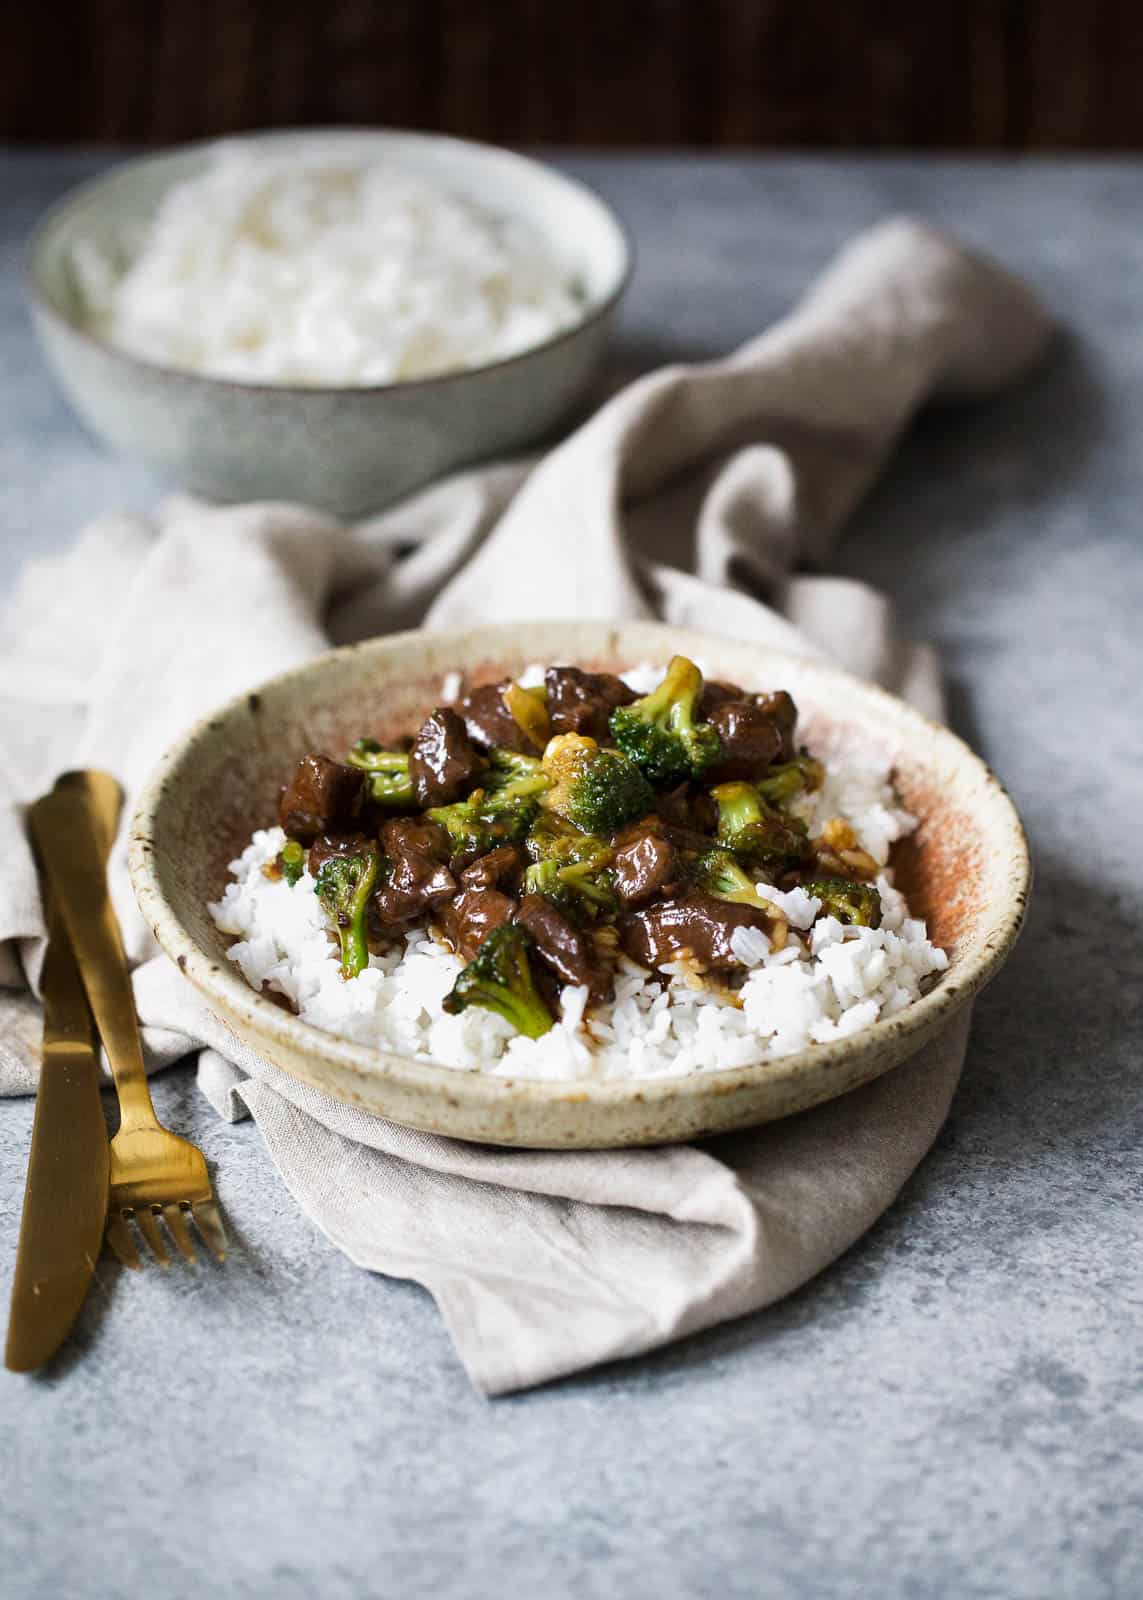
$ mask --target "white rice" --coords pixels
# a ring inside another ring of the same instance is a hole
[[[683,962],[656,975],[620,955],[613,1000],[585,1015],[587,990],[565,988],[558,1023],[538,1041],[519,1037],[502,1018],[476,1007],[451,1017],[441,1007],[464,963],[420,929],[413,930],[352,981],[344,981],[308,871],[294,887],[263,872],[286,842],[281,828],[260,830],[230,870],[232,879],[219,902],[209,908],[218,927],[235,939],[228,954],[254,989],[267,988],[286,996],[303,1020],[333,1034],[458,1069],[553,1080],[665,1076],[716,1071],[770,1059],[858,1032],[918,999],[928,979],[947,968],[947,955],[929,941],[924,922],[913,918],[886,865],[891,846],[917,825],[896,799],[885,765],[834,755],[822,789],[799,803],[812,832],[828,818],[842,816],[883,870],[876,882],[883,902],[880,928],[845,926],[831,916],[814,922],[822,903],[799,887],[787,893],[760,882],[758,891],[782,909],[796,938],[774,953],[764,931],[742,927],[733,936],[733,950],[749,973],[736,995],[698,984]],[[661,678],[661,667],[641,666],[623,674],[633,688],[644,693]],[[460,676],[450,673],[441,688],[446,701],[460,694]],[[519,674],[522,684],[542,681],[541,667]]]
[[[167,366],[245,381],[315,385],[371,385],[419,378],[489,363],[535,346],[578,320],[583,310],[569,272],[529,222],[497,215],[384,162],[334,162],[323,154],[281,154],[224,144],[201,174],[176,185],[166,194],[152,223],[135,238],[123,239],[120,261],[86,240],[73,249],[73,268],[90,328],[124,349]]]

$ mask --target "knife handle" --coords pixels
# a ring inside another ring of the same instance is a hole
[[[147,1081],[130,977],[120,929],[110,900],[102,846],[119,806],[119,786],[105,773],[87,772],[64,774],[53,791],[36,802],[30,812],[30,826],[54,896],[70,937],[96,1023],[111,1064],[120,1101],[121,1129],[126,1131],[154,1125],[155,1116]]]
[[[110,1154],[99,1086],[99,1064],[94,1024],[74,955],[55,898],[45,880],[43,894],[49,940],[41,978],[44,1007],[43,1064],[37,1095],[5,1351],[5,1365],[22,1373],[41,1367],[58,1350],[82,1306],[94,1272],[107,1210]],[[102,859],[109,855],[118,820],[119,790],[111,780],[96,774]]]

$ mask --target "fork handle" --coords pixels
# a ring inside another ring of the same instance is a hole
[[[31,831],[74,949],[86,992],[112,1068],[119,1100],[122,1131],[131,1131],[155,1125],[156,1120],[147,1080],[128,966],[119,926],[110,899],[101,843],[118,810],[120,794],[114,779],[101,772],[65,773],[51,793],[36,801],[29,813]]]

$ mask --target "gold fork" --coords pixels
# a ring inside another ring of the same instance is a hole
[[[110,899],[99,841],[114,824],[120,802],[118,784],[107,774],[90,771],[65,774],[30,811],[31,830],[74,948],[92,1010],[113,1070],[120,1111],[120,1127],[110,1145],[110,1182],[106,1240],[124,1265],[136,1269],[142,1265],[128,1225],[133,1218],[158,1261],[166,1268],[171,1261],[160,1225],[162,1219],[183,1258],[192,1263],[197,1259],[188,1220],[192,1218],[209,1248],[220,1261],[226,1256],[226,1239],[203,1156],[198,1147],[168,1131],[157,1120],[148,1086],[128,967],[119,927]]]

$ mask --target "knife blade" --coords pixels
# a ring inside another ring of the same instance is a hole
[[[5,1365],[13,1371],[29,1371],[44,1364],[63,1342],[86,1296],[100,1250],[106,1217],[109,1176],[108,1134],[101,1103],[97,1034],[76,961],[58,909],[48,896],[46,906],[49,941],[42,978],[44,1009],[43,1050],[5,1352]],[[105,827],[100,841],[104,857],[109,853],[121,804],[118,786],[105,774],[69,775],[67,782],[87,782],[97,794]]]

